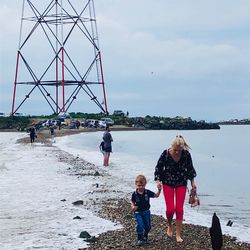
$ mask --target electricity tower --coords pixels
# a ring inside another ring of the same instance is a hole
[[[82,101],[78,111],[86,110],[89,106],[89,102],[93,102],[97,107],[100,112],[108,113],[101,54],[99,44],[94,4],[94,0],[23,0],[21,21],[15,73],[13,97],[12,102],[12,112],[13,116],[23,105],[32,105],[29,100],[33,97],[38,104],[37,109],[41,110],[43,104],[40,99],[49,105],[53,114],[66,113],[74,102]],[[18,99],[17,93],[21,93],[22,97]]]

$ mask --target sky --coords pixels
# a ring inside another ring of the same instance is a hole
[[[184,1],[154,0],[95,0],[95,8],[99,41],[102,58],[108,109],[111,114],[115,110],[128,111],[130,116],[139,116],[152,115],[173,117],[177,116],[190,117],[195,120],[217,121],[222,120],[250,118],[250,7],[250,2],[246,0],[223,0],[219,1],[211,0],[198,1],[194,0]],[[0,20],[2,24],[6,23],[9,25],[2,25],[0,37],[0,112],[11,112],[13,86],[18,45],[22,5],[22,1],[12,0],[13,1],[2,0],[0,6]],[[51,114],[51,109],[38,91],[17,111],[29,114]],[[83,93],[68,112],[99,112],[98,107],[92,102],[88,100],[84,101],[85,97]],[[37,49],[33,52],[32,41],[27,50],[33,65],[39,66],[43,59],[39,58]],[[18,86],[15,98],[23,98],[24,86]],[[36,44],[43,51],[44,40],[40,38]],[[78,48],[80,37],[74,37],[75,44],[74,48]],[[74,1],[75,2],[87,3],[85,1]],[[81,56],[80,61],[85,58]]]

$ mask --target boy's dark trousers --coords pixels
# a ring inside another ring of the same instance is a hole
[[[136,231],[137,229],[138,240],[145,240],[145,237],[147,241],[147,236],[151,228],[151,215],[150,210],[145,210],[147,211],[139,211],[135,212],[135,217],[137,224]]]

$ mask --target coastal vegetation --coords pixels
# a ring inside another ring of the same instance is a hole
[[[209,123],[203,120],[199,121],[193,120],[190,117],[186,118],[178,116],[174,117],[174,118],[158,116],[150,116],[148,115],[144,117],[130,117],[123,115],[119,116],[115,115],[109,115],[107,116],[101,113],[96,114],[94,113],[89,113],[73,112],[68,114],[67,120],[78,120],[83,121],[89,119],[99,120],[105,117],[109,117],[114,121],[114,125],[121,125],[129,127],[148,129],[159,130],[186,130],[209,129],[220,129],[220,126],[216,123]],[[0,129],[14,129],[22,131],[33,124],[39,121],[50,119],[56,119],[59,117],[54,115],[44,116],[18,116],[0,117]]]
[[[218,124],[223,125],[250,125],[250,120],[249,118],[247,119],[239,119],[241,120],[237,119],[233,119],[225,121],[219,121]]]
[[[201,121],[192,120],[189,116],[188,118],[178,117],[173,118],[165,117],[147,116],[143,118],[141,117],[130,118],[128,121],[121,121],[124,122],[128,122],[129,127],[130,126],[141,126],[146,128],[147,129],[168,130],[187,130],[206,129],[220,129],[219,125],[215,123],[208,123],[203,120]]]
[[[0,117],[0,129],[13,129],[22,131],[23,130],[31,123],[31,119],[28,117],[8,116],[10,117]]]

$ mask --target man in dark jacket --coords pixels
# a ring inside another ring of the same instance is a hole
[[[30,128],[30,142],[33,143],[35,139],[36,134],[34,125],[33,127]]]

